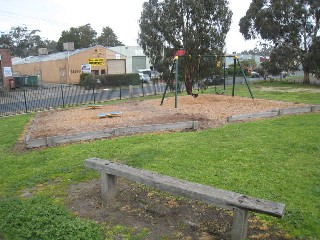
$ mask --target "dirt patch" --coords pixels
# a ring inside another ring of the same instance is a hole
[[[69,190],[68,207],[73,211],[75,215],[97,221],[110,226],[121,225],[137,229],[147,228],[149,231],[148,240],[163,239],[200,239],[204,240],[215,239],[230,239],[231,235],[232,217],[232,212],[213,207],[199,202],[183,198],[178,198],[120,178],[118,184],[118,193],[115,202],[107,206],[103,206],[101,202],[100,185],[98,180],[72,185]],[[266,239],[270,240],[291,239],[288,235],[279,229],[260,221],[256,217],[252,216],[249,218],[248,239]]]
[[[32,139],[44,137],[59,136],[83,132],[88,132],[107,129],[111,128],[124,127],[177,122],[194,120],[200,122],[200,129],[215,127],[226,123],[226,119],[230,116],[264,111],[274,109],[293,107],[302,105],[286,102],[274,101],[217,95],[200,94],[196,99],[190,96],[182,96],[178,98],[178,108],[175,108],[174,97],[166,98],[162,107],[159,99],[142,101],[134,100],[128,102],[117,104],[105,105],[97,109],[91,109],[85,107],[50,111],[39,113],[36,119],[34,120],[30,137]],[[109,118],[99,118],[97,115],[105,112],[118,111],[123,113],[119,117]]]
[[[296,89],[289,87],[263,87],[259,90],[263,91],[267,91],[280,92],[294,92],[292,93],[299,92],[303,92],[316,93],[320,93],[320,87],[319,89],[313,88],[302,88]]]

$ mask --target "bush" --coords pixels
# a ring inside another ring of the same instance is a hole
[[[132,85],[138,85],[142,82],[141,81],[139,77],[139,74],[135,73],[127,74],[122,74],[102,75],[93,75],[86,73],[82,73],[80,76],[80,85],[83,86],[88,89],[92,88],[93,86],[97,88],[102,87],[108,86],[109,87],[116,87]]]

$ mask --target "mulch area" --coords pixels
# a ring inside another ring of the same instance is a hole
[[[175,101],[173,96],[165,99],[164,104],[160,107],[160,99],[148,100],[141,101],[132,99],[126,102],[105,105],[94,109],[86,107],[81,107],[48,111],[39,113],[33,122],[32,130],[30,136],[31,139],[46,137],[67,135],[84,132],[89,132],[111,128],[135,126],[188,121],[200,121],[199,128],[202,129],[211,128],[227,123],[227,117],[236,115],[259,112],[275,109],[300,106],[300,104],[276,101],[217,95],[202,94],[195,98],[188,96],[180,96],[178,99],[178,108],[175,108]],[[97,115],[113,111],[122,112],[118,117],[108,118],[101,118]]]

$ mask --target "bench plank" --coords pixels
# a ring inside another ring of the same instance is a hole
[[[258,213],[262,213],[280,218],[284,216],[284,211],[285,205],[281,203],[260,199],[237,193],[216,188],[171,177],[131,167],[127,165],[121,164],[98,158],[90,158],[85,161],[85,166],[102,172],[106,172],[107,174],[125,178],[169,193],[197,200],[223,208],[230,210],[239,209]]]

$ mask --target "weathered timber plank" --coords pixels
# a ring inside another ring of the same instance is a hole
[[[35,148],[43,146],[54,146],[58,144],[70,143],[74,142],[90,140],[94,140],[112,137],[116,136],[120,136],[138,133],[143,133],[161,131],[166,131],[184,129],[198,129],[199,125],[199,121],[189,121],[187,122],[181,122],[161,124],[147,125],[127,127],[108,129],[91,132],[76,133],[76,134],[61,136],[56,136],[38,139],[30,139],[26,141],[27,145],[27,148]]]
[[[293,114],[306,113],[310,112],[312,111],[312,107],[310,106],[303,106],[305,107],[301,107],[289,108],[279,109],[279,115]]]
[[[249,212],[248,211],[236,208],[235,208],[233,212],[234,217],[233,215],[232,235],[231,240],[234,240],[245,239],[247,235],[248,223]]]
[[[278,111],[272,110],[270,111],[269,111],[254,113],[245,114],[234,116],[228,117],[227,120],[230,124],[230,122],[241,121],[246,121],[252,119],[264,118],[275,117],[278,115]]]
[[[149,171],[138,169],[125,165],[108,161],[103,159],[95,158],[90,158],[85,161],[85,166],[100,171],[104,171],[109,174],[125,178],[135,182],[147,185],[172,194],[190,198],[230,210],[237,208],[265,214],[277,217],[283,217],[285,205],[281,203],[264,200],[237,193],[195,183],[167,176],[154,173]]]

